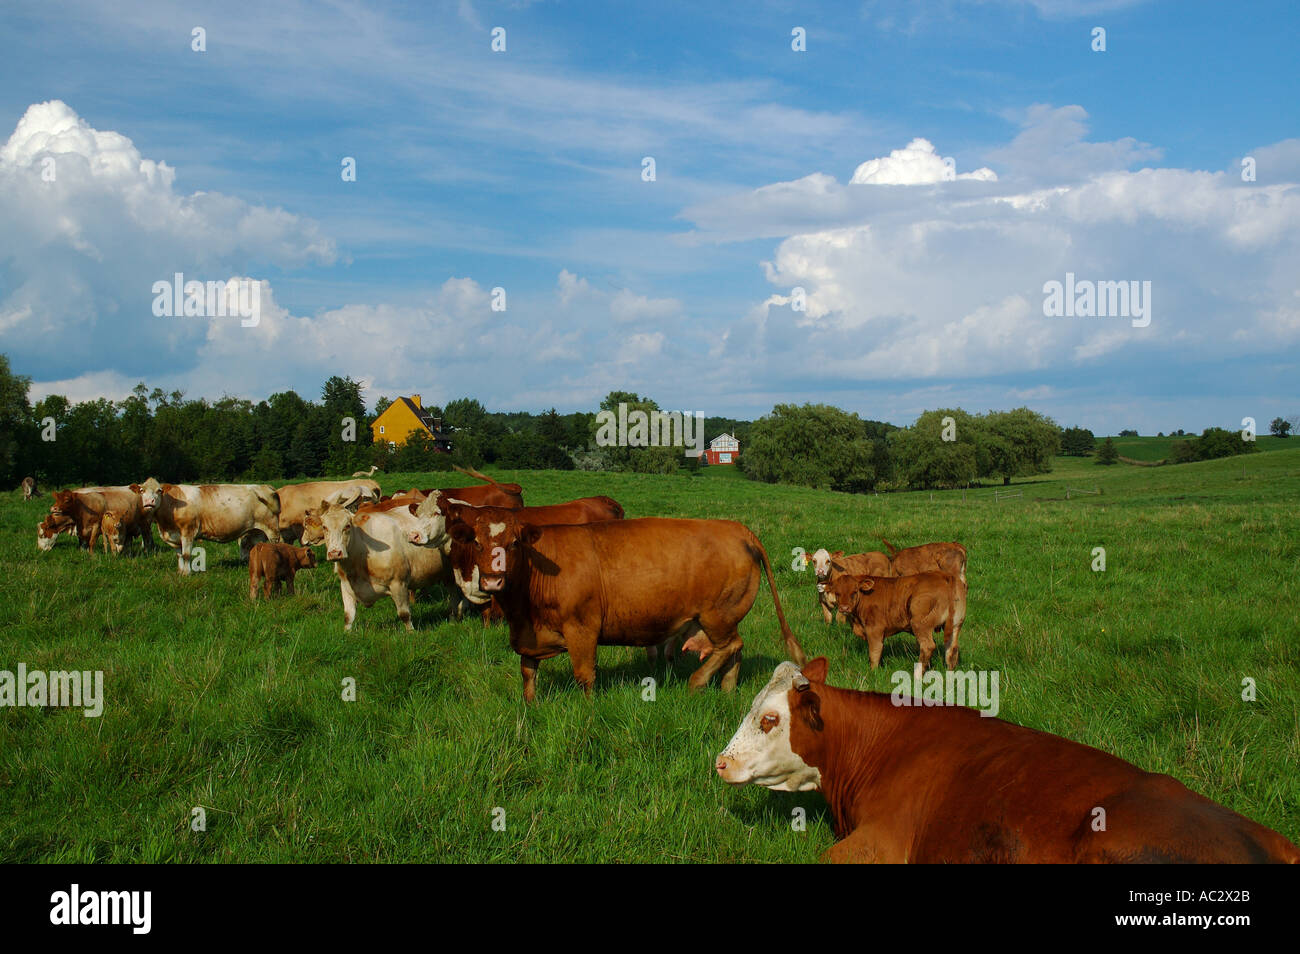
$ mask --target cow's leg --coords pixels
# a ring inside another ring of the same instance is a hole
[[[736,688],[739,676],[742,657],[742,651],[740,647],[743,643],[737,635],[735,642],[737,646],[732,655],[722,669],[721,688],[724,692],[733,692]]]
[[[882,629],[874,629],[866,632],[865,637],[868,643],[870,663],[872,669],[878,669],[883,651],[884,634]]]
[[[356,598],[355,593],[349,580],[343,572],[339,570],[340,589],[344,613],[345,631],[351,631],[356,615]]]
[[[291,572],[285,579],[285,587],[288,595],[296,595],[295,588],[295,575]]]
[[[936,646],[933,634],[935,627],[935,621],[928,617],[913,624],[913,628],[917,639],[919,650],[919,659],[914,668],[914,678],[919,679],[929,666],[931,657]]]
[[[404,624],[407,631],[413,631],[414,629],[411,619],[409,595],[407,586],[403,581],[397,580],[392,583],[389,590],[390,595],[396,608],[398,617]]]
[[[824,622],[829,625],[832,621],[833,616],[830,605],[823,594],[819,594],[820,598],[819,601]]]
[[[862,825],[856,829],[821,855],[821,862],[842,864],[883,863],[906,863],[906,853],[897,851],[887,840],[883,840],[867,825]]]
[[[259,580],[255,571],[250,566],[249,599],[256,602]]]
[[[567,647],[572,664],[575,679],[582,687],[586,695],[590,697],[594,684],[596,668],[597,644],[597,634],[582,626],[566,625],[560,634],[563,644]]]
[[[733,628],[730,640],[721,641],[714,638],[712,634],[707,634],[714,648],[713,652],[708,655],[689,679],[689,686],[691,691],[698,691],[707,685],[713,674],[721,669],[729,661],[734,653],[738,653],[742,645]]]
[[[181,535],[181,544],[178,556],[178,570],[181,575],[190,575],[190,558],[193,538],[182,532]]]
[[[529,657],[521,656],[520,668],[523,685],[523,696],[525,703],[533,703],[535,699],[537,670],[539,666],[539,660],[533,659]]]
[[[945,658],[945,664],[947,669],[951,670],[956,668],[959,658],[959,651],[958,644],[960,628],[959,624],[955,625],[950,613],[944,624],[944,631],[946,647]]]

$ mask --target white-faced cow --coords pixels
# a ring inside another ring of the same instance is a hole
[[[328,481],[316,481],[282,486],[276,492],[280,502],[279,515],[279,526],[281,537],[286,542],[296,541],[302,536],[304,515],[308,509],[318,509],[323,500],[340,503],[375,501],[381,496],[378,483],[370,479],[359,479]]]
[[[926,863],[1096,863],[1178,862],[1187,863],[1300,862],[1300,850],[1284,836],[1197,794],[1170,776],[1150,773],[1098,749],[952,705],[898,706],[891,695],[826,686],[827,660],[821,656],[801,668],[781,662],[714,766],[720,778],[733,785],[754,784],[780,791],[820,791],[827,800],[838,841],[822,858],[835,862]]]

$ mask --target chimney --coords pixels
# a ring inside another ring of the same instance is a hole
[[[421,394],[414,394],[410,396],[411,402],[418,408],[422,409]]]

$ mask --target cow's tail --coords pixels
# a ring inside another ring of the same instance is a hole
[[[255,487],[255,493],[258,498],[268,509],[273,515],[278,517],[281,511],[281,501],[276,490],[265,485]],[[265,491],[270,490],[269,496]]]
[[[769,558],[764,547],[754,534],[750,533],[771,590],[776,612],[788,654],[799,666],[803,666],[806,661],[806,656],[798,640],[789,627],[784,614],[777,590]]]
[[[498,483],[495,479],[488,476],[480,472],[473,468],[468,468],[453,464],[453,469],[465,475],[494,485]]]
[[[896,556],[899,551],[886,539],[882,537],[882,541],[889,551],[891,557]]]

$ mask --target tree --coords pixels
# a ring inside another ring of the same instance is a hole
[[[1061,447],[1063,455],[1080,457],[1088,456],[1096,450],[1096,439],[1093,432],[1085,428],[1077,427],[1072,427],[1064,430],[1061,435]]]
[[[1275,436],[1282,438],[1288,437],[1291,430],[1291,422],[1278,416],[1270,423],[1270,433]]]
[[[22,472],[32,468],[35,462],[38,431],[32,418],[28,395],[31,382],[29,377],[12,373],[8,357],[0,353],[0,486],[7,488],[16,484],[29,474]]]
[[[751,425],[748,445],[738,459],[742,469],[754,479],[851,492],[870,490],[877,479],[872,461],[875,448],[867,435],[864,423],[857,415],[824,404],[784,405],[775,405],[772,412]]]
[[[1124,437],[1138,437],[1139,435],[1137,430],[1133,429],[1126,429],[1119,432],[1119,436]]]
[[[888,437],[889,453],[897,476],[908,486],[921,489],[962,487],[968,485],[991,466],[987,436],[979,425],[977,418],[957,407],[923,412],[911,427],[893,431]]]
[[[1118,462],[1119,455],[1117,450],[1111,437],[1107,437],[1106,439],[1098,450],[1095,463],[1099,465],[1112,465]]]
[[[1060,450],[1060,430],[1052,419],[1023,407],[1003,412],[988,412],[979,422],[980,428],[989,435],[990,466],[986,476],[1002,476],[1004,485],[1009,484],[1012,477],[1051,473],[1053,460]]]

